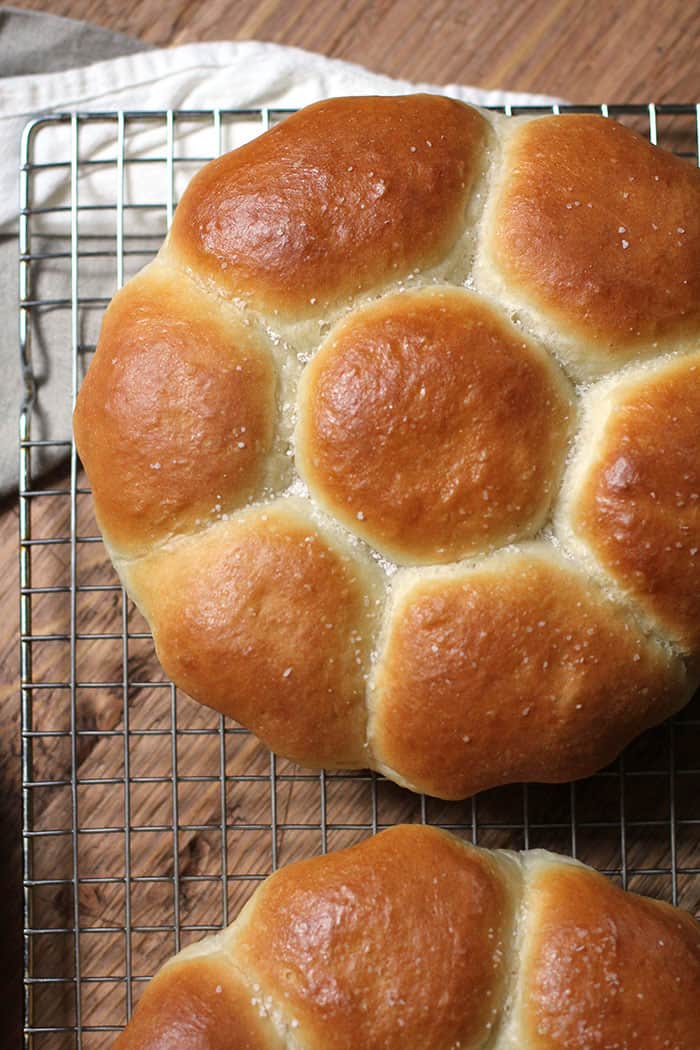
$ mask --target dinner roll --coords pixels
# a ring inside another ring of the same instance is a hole
[[[397,826],[346,850],[289,865],[263,882],[230,928],[186,949],[167,963],[148,985],[127,1028],[114,1044],[114,1050],[158,1050],[182,1045],[198,1050],[408,1050],[690,1050],[697,1050],[700,991],[700,928],[690,915],[668,905],[625,892],[582,864],[539,850],[520,853],[482,850],[428,826]]]
[[[372,290],[442,261],[465,233],[464,219],[474,185],[486,161],[490,124],[477,110],[441,96],[337,98],[310,106],[243,147],[212,162],[193,178],[176,212],[168,245],[180,265],[214,285],[227,299],[238,298],[270,313],[296,319],[301,315],[321,315],[364,291]]]
[[[74,417],[83,462],[92,482],[97,516],[111,550],[118,556],[136,556],[172,536],[193,531],[218,515],[245,504],[261,490],[266,471],[280,469],[272,456],[275,427],[277,376],[269,346],[262,334],[246,326],[237,314],[204,294],[192,282],[156,261],[116,294],[104,318],[98,349],[81,389]]]
[[[350,314],[321,348],[307,368],[300,385],[296,451],[298,468],[315,496],[326,509],[383,554],[402,563],[449,562],[536,532],[544,521],[558,484],[574,413],[572,389],[551,357],[500,316],[489,303],[469,292],[440,286],[387,297]]]
[[[700,175],[695,167],[658,148],[612,120],[588,114],[570,114],[509,123],[504,134],[503,157],[489,205],[480,244],[480,276],[484,285],[508,307],[525,312],[534,332],[564,356],[574,372],[589,378],[632,359],[697,341],[700,337]]]
[[[372,768],[415,789],[452,799],[522,778],[551,782],[587,775],[610,761],[635,734],[675,713],[691,694],[700,674],[700,171],[606,118],[583,114],[505,118],[439,96],[329,99],[292,115],[250,143],[204,167],[186,190],[158,258],[115,295],[77,402],[74,425],[77,447],[92,485],[98,523],[121,578],[153,629],[157,653],[176,685],[255,732],[273,749],[307,767]]]
[[[502,551],[475,564],[442,571],[408,571],[396,580],[383,643],[379,648],[371,697],[370,744],[379,770],[414,789],[445,798],[461,798],[504,781],[562,782],[590,775],[613,758],[637,734],[683,704],[689,691],[684,665],[666,647],[644,633],[624,608],[611,602],[549,544],[535,543]]]
[[[650,622],[658,622],[673,641],[689,654],[700,647],[700,351],[633,369],[611,382],[597,385],[584,400],[586,420],[575,458],[566,479],[558,519],[561,537],[578,554],[592,573],[607,574],[644,613]]]
[[[364,695],[382,580],[373,560],[349,547],[332,527],[321,528],[301,501],[284,500],[247,510],[199,534],[122,567],[129,591],[152,625],[157,652],[165,671],[195,698],[254,727],[258,735],[272,748],[313,767],[338,763],[348,767],[367,765]]]

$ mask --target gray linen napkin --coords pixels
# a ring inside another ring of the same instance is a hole
[[[56,72],[148,49],[147,45],[122,34],[114,33],[77,21],[47,14],[4,7],[0,10],[0,93],[4,77]],[[18,260],[16,235],[0,236],[0,498],[17,486],[17,421],[22,392],[18,353],[17,309],[18,297]],[[57,362],[47,354],[40,364],[40,403],[51,403],[53,386],[63,391]],[[41,472],[54,464],[62,451],[47,450],[35,459],[35,472]],[[17,142],[17,152],[13,158],[3,158],[2,163],[18,164],[19,146]]]

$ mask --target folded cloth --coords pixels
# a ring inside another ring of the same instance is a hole
[[[110,32],[89,24],[52,15],[0,6],[0,127],[5,124],[4,87],[9,78],[21,77],[25,80],[39,71],[48,74],[78,67],[86,62],[104,61],[115,57],[149,49],[148,45],[122,34]],[[17,225],[18,194],[16,184],[19,155],[19,142],[15,123],[10,130],[8,121],[7,151],[0,161],[0,178],[10,219],[0,231],[0,323],[4,337],[0,342],[0,498],[15,489],[17,484],[17,423],[22,387],[18,358],[17,321],[18,286]],[[40,382],[38,411],[43,436],[56,436],[64,426],[69,404],[58,414],[57,407],[65,397],[65,386],[69,379],[69,357],[64,346],[52,345],[50,360],[37,365]],[[50,450],[34,459],[37,473],[51,465],[65,451],[60,449],[52,456]],[[63,355],[57,376],[58,358]],[[56,415],[55,426],[50,425]]]
[[[131,53],[152,49],[150,45],[121,33],[116,33],[91,24],[37,11],[31,11],[3,5],[0,9],[0,76],[6,78],[38,73],[53,73],[65,70]]]
[[[190,109],[297,108],[324,97],[357,94],[394,94],[430,90],[481,105],[550,105],[554,98],[484,90],[452,84],[437,86],[387,78],[355,65],[296,49],[258,42],[190,44],[171,49],[132,53],[79,68],[42,74],[5,77],[0,88],[0,234],[15,236],[17,225],[18,147],[23,128],[32,115],[71,110],[89,111]],[[47,314],[38,339],[41,357],[35,436],[62,440],[70,436],[70,343],[65,324]],[[0,492],[9,490],[16,476],[14,430],[21,383],[15,363],[15,349],[11,337],[3,344],[0,366],[10,381],[3,383],[0,406]],[[79,168],[78,189],[81,205],[114,203],[115,187],[114,169]],[[45,170],[31,202],[34,208],[51,207],[71,201],[65,167]],[[129,158],[166,155],[166,121],[156,121],[129,135]],[[80,159],[114,154],[114,125],[81,125]],[[36,141],[38,161],[66,156],[66,125],[44,128]],[[139,202],[163,200],[162,165],[138,165]],[[86,297],[111,295],[115,279],[97,265],[81,276],[80,295]],[[178,148],[188,135],[187,155],[211,153],[211,130],[194,122],[189,130],[178,127]],[[70,293],[70,273],[65,261],[39,277],[52,298],[63,298]],[[114,234],[114,216],[98,210],[81,214],[82,237]],[[32,220],[35,231],[48,238],[66,235],[60,214]],[[12,332],[16,324],[17,294],[0,302],[0,321],[5,332]],[[149,219],[144,210],[142,233],[154,233],[163,216]],[[35,474],[51,464],[50,453],[34,460]],[[0,35],[0,69],[5,43]],[[37,67],[41,69],[41,53],[37,53]],[[127,184],[126,195],[136,190]],[[250,135],[260,127],[251,125]]]

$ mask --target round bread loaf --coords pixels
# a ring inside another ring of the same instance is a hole
[[[404,825],[390,829],[350,849],[288,866],[264,881],[230,928],[185,950],[165,965],[147,987],[115,1050],[153,1050],[184,1045],[203,1050],[404,1050],[409,1047],[424,1050],[614,1050],[696,1050],[700,1023],[700,928],[690,915],[663,903],[626,893],[578,862],[537,850],[519,854],[479,849],[433,827]]]
[[[239,720],[277,751],[309,767],[371,767],[414,789],[453,799],[517,779],[556,782],[587,775],[612,760],[632,737],[681,708],[697,683],[700,635],[700,172],[606,118],[584,115],[502,118],[439,96],[335,99],[304,109],[247,145],[209,164],[190,182],[158,258],[120,290],[106,313],[98,348],[79,394],[74,423],[77,446],[92,485],[98,522],[123,583],[151,624],[158,654],[170,677],[197,699]]]

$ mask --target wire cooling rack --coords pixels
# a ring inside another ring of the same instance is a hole
[[[105,1048],[127,1020],[146,980],[172,952],[229,922],[262,879],[283,862],[347,845],[397,821],[423,821],[447,827],[486,847],[544,847],[572,854],[604,871],[627,887],[700,911],[700,697],[674,720],[639,739],[614,766],[574,786],[507,786],[463,803],[446,803],[410,794],[370,773],[310,773],[270,754],[248,733],[179,694],[156,663],[149,630],[122,590],[101,544],[70,430],[70,409],[94,348],[101,314],[115,290],[156,252],[172,216],[180,187],[203,162],[285,117],[282,110],[68,114],[36,119],[23,136],[20,176],[20,349],[26,389],[20,424],[20,572],[25,984],[25,1046],[36,1048]],[[700,107],[687,105],[601,107],[607,113],[698,162]],[[48,422],[41,408],[47,390],[59,412]],[[46,464],[63,457],[70,471],[56,467],[46,483]]]

